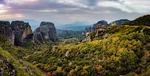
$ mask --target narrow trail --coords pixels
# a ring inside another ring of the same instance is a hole
[[[146,49],[146,45],[143,46],[144,55],[141,59],[142,62],[140,63],[142,66],[143,68],[144,64],[148,63],[147,62],[147,57],[148,59],[150,55],[148,50]],[[150,45],[150,44],[149,43],[149,45]]]
[[[143,68],[144,66],[147,62],[148,57],[149,59],[150,54],[149,50],[146,49],[146,46],[149,45],[150,45],[150,43],[147,43],[147,45],[143,45],[144,56],[141,58],[141,63],[140,63],[142,66]],[[142,30],[141,36],[142,34],[145,40],[146,40],[144,36],[144,34]],[[146,28],[142,29],[144,30]]]
[[[133,26],[129,25],[125,25],[123,26],[130,27],[139,27],[141,26],[131,25]],[[144,26],[142,27],[149,28],[150,28],[149,26]]]

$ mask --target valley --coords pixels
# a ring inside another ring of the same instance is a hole
[[[0,75],[5,76],[63,76],[149,76],[150,74],[150,27],[149,23],[150,19],[150,15],[145,15],[135,19],[131,21],[126,19],[117,20],[112,22],[108,24],[107,21],[103,20],[99,21],[91,26],[83,27],[86,29],[80,30],[68,30],[56,29],[54,23],[50,22],[46,22],[42,21],[39,27],[32,31],[30,24],[23,21],[14,21],[10,24],[9,21],[0,21]]]

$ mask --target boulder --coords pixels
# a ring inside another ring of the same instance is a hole
[[[33,61],[33,64],[36,64],[36,61]]]
[[[13,65],[5,58],[1,55],[0,56],[0,63],[5,66],[5,69],[1,68],[0,69],[0,74],[3,76],[2,74],[4,74],[4,70],[8,70],[9,75],[14,76],[16,76],[17,72],[16,68],[13,66],[15,65]]]
[[[53,46],[52,50],[58,49],[57,48],[57,46]]]
[[[106,33],[103,37],[104,38],[108,37],[110,34]]]
[[[4,69],[2,68],[0,68],[0,75],[3,76],[4,72]]]
[[[68,50],[65,55],[66,56],[68,56],[70,52]]]

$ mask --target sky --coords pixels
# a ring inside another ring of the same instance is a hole
[[[77,21],[87,21],[95,23],[101,20],[105,20],[109,22],[111,22],[120,19],[127,19],[132,20],[141,16],[148,14],[150,14],[150,0],[0,0],[0,20],[12,20],[29,19],[33,19],[37,21],[44,21],[66,23],[71,23]]]

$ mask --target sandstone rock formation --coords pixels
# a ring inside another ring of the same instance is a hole
[[[15,45],[19,45],[23,43],[25,43],[30,40],[33,40],[33,34],[31,28],[29,24],[22,21],[12,21],[11,25],[10,26],[14,32],[15,38],[15,42],[14,43]]]
[[[91,41],[91,37],[89,36],[86,37],[82,39],[82,43],[86,42],[87,41]]]
[[[95,28],[98,26],[104,25],[108,25],[107,21],[104,20],[100,20],[102,21],[99,21],[95,24],[92,26]]]
[[[85,28],[86,35],[87,36],[83,38],[82,41],[83,43],[87,41],[91,41],[100,35],[104,34],[103,33],[102,31],[104,31],[108,29],[107,25],[108,25],[107,21],[101,20],[103,21],[100,21],[93,25],[93,27]],[[91,32],[94,32],[97,33],[93,36],[96,37],[92,39],[91,36],[87,35],[91,33]]]
[[[106,25],[101,25],[103,26],[97,26],[95,30],[96,34],[95,36],[98,36],[99,34],[100,32],[100,34],[103,33],[99,31],[104,31],[108,29]]]
[[[34,32],[34,38],[36,43],[40,43],[40,44],[45,42],[45,40],[49,42],[50,42],[50,40],[54,41],[55,43],[56,39],[56,30],[54,24],[50,22],[41,22],[40,27],[37,28]]]
[[[10,27],[10,22],[8,21],[0,21],[0,31],[3,35],[10,43],[14,45],[14,40],[15,36],[11,28]]]
[[[87,32],[91,32],[95,31],[96,27],[104,25],[108,26],[106,25],[108,25],[107,21],[104,20],[100,20],[102,21],[99,21],[95,24],[93,24],[93,27],[89,27],[87,28],[86,26],[85,30],[86,34]]]

